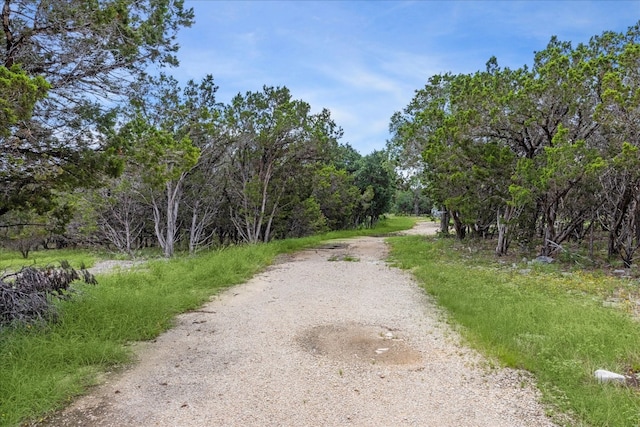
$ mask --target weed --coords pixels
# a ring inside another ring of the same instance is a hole
[[[327,261],[333,262],[337,261],[352,262],[360,262],[359,258],[355,257],[351,255],[333,255],[327,259],[329,260]]]

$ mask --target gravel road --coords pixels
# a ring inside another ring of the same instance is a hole
[[[301,252],[261,273],[247,283],[228,290],[198,310],[179,316],[176,326],[153,342],[140,345],[137,364],[124,371],[107,377],[105,383],[51,419],[48,425],[65,426],[469,426],[477,427],[554,426],[537,400],[539,395],[524,372],[495,368],[478,354],[460,344],[457,334],[444,322],[444,316],[406,272],[385,265],[386,247],[383,238],[368,237],[334,242],[318,249]],[[422,223],[411,233],[433,233],[433,224]]]

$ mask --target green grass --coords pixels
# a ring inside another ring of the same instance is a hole
[[[64,260],[69,262],[73,268],[79,268],[83,265],[87,267],[93,266],[97,260],[105,256],[101,256],[96,253],[85,250],[72,249],[46,250],[30,251],[27,259],[23,258],[18,251],[12,251],[5,249],[0,249],[0,273],[3,271],[17,271],[22,267],[36,265],[40,266],[53,265],[59,265],[60,261]]]
[[[412,227],[415,219],[398,217],[383,221],[374,229],[353,230],[299,239],[292,239],[251,246],[236,246],[204,253],[194,257],[184,256],[169,260],[151,260],[146,270],[98,276],[99,285],[75,285],[78,291],[73,300],[59,303],[60,319],[58,323],[42,328],[26,328],[19,330],[0,329],[0,426],[12,426],[28,420],[38,420],[49,412],[65,405],[74,397],[86,391],[87,387],[100,381],[101,374],[130,362],[131,354],[129,343],[153,338],[171,326],[176,315],[200,306],[221,289],[243,282],[270,264],[280,254],[289,253],[320,244],[328,239],[387,233]],[[60,259],[82,259],[82,255],[65,251]],[[45,251],[52,254],[51,260],[58,260],[55,251]],[[86,263],[95,255],[87,254]]]
[[[474,252],[473,248],[464,246],[452,239],[427,239],[419,237],[391,238],[392,256],[398,266],[410,269],[425,288],[447,312],[449,318],[459,329],[470,344],[507,366],[525,369],[533,373],[546,401],[558,412],[570,414],[577,425],[604,426],[640,426],[640,395],[638,389],[597,383],[593,376],[596,368],[625,373],[629,368],[640,369],[640,325],[622,310],[602,307],[602,298],[614,292],[616,287],[625,286],[622,281],[582,272],[563,272],[556,266],[536,266],[523,273],[523,266],[501,265]]]

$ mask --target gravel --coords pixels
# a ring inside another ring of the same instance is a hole
[[[179,316],[176,326],[152,342],[138,345],[138,362],[122,372],[107,375],[104,383],[49,420],[49,425],[70,426],[470,426],[479,427],[554,426],[538,401],[539,395],[530,377],[522,371],[501,369],[461,344],[459,337],[447,324],[444,315],[406,272],[385,265],[386,247],[382,238],[368,237],[336,242],[319,249],[302,252],[251,279],[248,283],[229,289],[198,310]],[[433,225],[425,223],[411,232],[416,233],[434,232]]]

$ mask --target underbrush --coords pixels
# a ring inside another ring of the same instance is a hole
[[[37,421],[51,411],[64,406],[90,386],[99,382],[103,373],[127,364],[131,361],[131,342],[152,339],[170,327],[176,314],[197,308],[222,289],[243,282],[273,262],[277,256],[317,245],[328,239],[387,233],[409,228],[414,224],[415,219],[400,217],[381,221],[376,228],[335,232],[326,235],[277,241],[267,244],[236,246],[202,253],[196,256],[182,256],[169,260],[159,259],[148,261],[144,270],[124,271],[98,276],[98,285],[75,285],[76,290],[73,300],[57,302],[58,322],[41,327],[26,326],[21,328],[0,330],[0,425],[12,426],[28,420]]]
[[[637,282],[606,276],[600,273],[572,269],[567,271],[555,264],[548,265],[524,262],[508,263],[487,255],[469,242],[463,243],[450,239],[404,237],[391,239],[393,261],[402,268],[410,269],[424,287],[448,313],[450,319],[460,330],[469,343],[506,366],[525,369],[534,374],[546,402],[555,408],[555,412],[569,414],[578,425],[603,426],[628,426],[640,424],[640,396],[638,388],[598,383],[593,376],[596,369],[604,369],[620,373],[637,372],[640,368],[640,326],[622,306],[608,307],[603,304],[605,299],[619,292],[621,288],[637,287]]]

